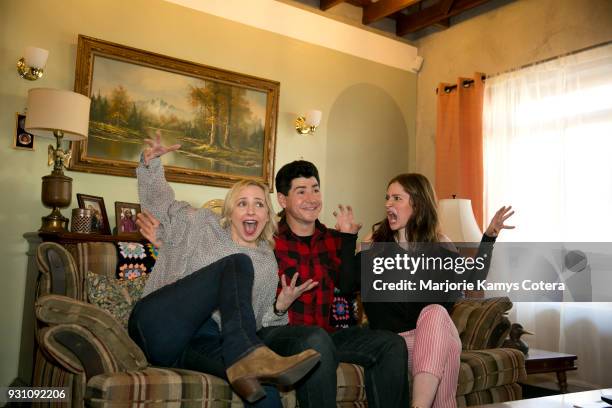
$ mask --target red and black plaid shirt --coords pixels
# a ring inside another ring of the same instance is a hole
[[[279,268],[279,276],[285,273],[288,283],[296,271],[299,273],[298,284],[310,279],[320,282],[315,288],[303,294],[293,303],[288,312],[289,323],[295,325],[315,325],[323,328],[330,333],[339,326],[330,324],[330,315],[332,304],[338,301],[339,297],[334,298],[334,290],[338,283],[342,261],[341,252],[343,237],[351,234],[343,234],[336,230],[327,228],[317,220],[314,233],[309,244],[292,232],[284,217],[279,223],[279,229],[275,241],[275,253]],[[346,310],[340,305],[341,313],[346,316],[341,318],[347,320],[347,325],[353,324],[352,309],[352,303],[343,299],[339,304],[346,305]],[[353,236],[353,252],[356,236]],[[334,310],[335,317],[339,314]]]

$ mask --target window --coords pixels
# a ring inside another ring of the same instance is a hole
[[[509,203],[517,210],[512,222],[518,229],[501,237],[524,242],[612,242],[612,43],[488,79],[485,84],[483,122],[485,219],[489,219],[501,205]],[[575,303],[555,304],[517,304],[512,318],[536,333],[530,345],[537,347],[577,353],[581,367],[590,367],[589,370],[579,370],[574,375],[593,386],[612,385],[612,373],[604,368],[600,361],[612,361],[612,329],[609,325],[612,304]]]

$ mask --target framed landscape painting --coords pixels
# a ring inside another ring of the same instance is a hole
[[[72,143],[72,160],[69,168],[78,171],[134,177],[145,139],[160,131],[164,145],[181,144],[181,148],[164,156],[162,160],[166,169],[166,178],[170,181],[226,187],[242,179],[255,179],[272,187],[280,83],[207,66],[80,35],[78,41],[75,91],[92,98],[88,140]]]

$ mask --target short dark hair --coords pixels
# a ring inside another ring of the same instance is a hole
[[[314,177],[320,185],[319,173],[315,165],[310,162],[302,160],[297,160],[284,165],[277,173],[275,180],[275,186],[277,191],[286,196],[287,196],[290,190],[292,180],[301,177],[307,178]]]

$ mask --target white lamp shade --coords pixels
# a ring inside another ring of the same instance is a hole
[[[71,91],[44,88],[29,89],[28,95],[25,127],[26,131],[38,136],[54,138],[53,132],[57,130],[64,132],[64,140],[78,141],[87,138],[88,132],[90,105],[91,99],[85,96]]]
[[[464,242],[481,242],[482,234],[475,219],[472,209],[471,200],[467,199],[441,199],[438,204],[438,211],[442,233],[449,237],[451,241],[459,243]]]
[[[25,49],[24,57],[24,61],[26,66],[39,69],[45,67],[48,57],[49,51],[44,49],[30,46]]]
[[[322,112],[318,110],[311,110],[306,113],[305,122],[306,126],[317,126],[320,124],[322,116]]]

